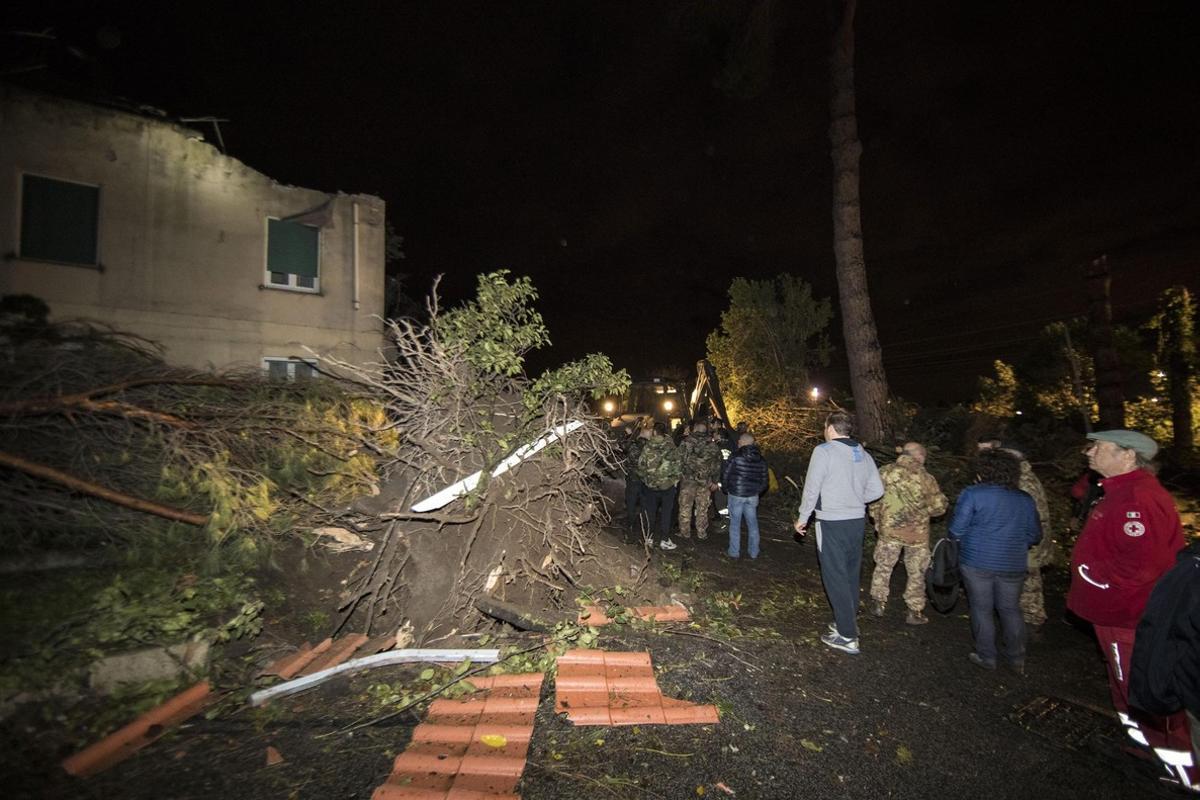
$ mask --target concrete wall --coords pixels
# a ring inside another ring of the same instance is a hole
[[[171,363],[202,368],[261,365],[262,358],[305,355],[304,346],[354,361],[373,360],[382,341],[379,319],[384,309],[384,202],[370,195],[335,195],[330,223],[321,229],[319,294],[265,287],[267,217],[283,218],[321,205],[329,196],[321,192],[281,185],[212,147],[189,128],[139,115],[0,86],[0,294],[32,294],[48,302],[54,319],[87,317],[161,342]],[[27,173],[100,186],[99,268],[32,261],[19,257],[21,174]],[[355,304],[355,235],[358,239],[357,296]]]

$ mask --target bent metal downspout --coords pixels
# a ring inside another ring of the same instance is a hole
[[[555,440],[563,438],[585,424],[583,420],[572,420],[571,422],[556,427],[535,441],[523,446],[505,459],[492,470],[491,477],[498,477],[514,467],[522,461],[539,452]],[[443,507],[455,499],[473,491],[482,478],[482,471],[478,471],[412,506],[410,510],[419,513],[431,512]]]
[[[350,672],[395,664],[419,662],[446,663],[458,663],[468,659],[477,664],[494,663],[500,660],[500,649],[405,649],[381,653],[352,660],[251,694],[249,698],[250,705],[256,707],[276,698],[288,696],[317,685],[343,672]]]

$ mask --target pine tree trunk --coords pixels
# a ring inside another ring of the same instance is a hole
[[[859,187],[859,166],[862,148],[857,135],[854,80],[854,20],[856,0],[844,0],[842,18],[833,42],[831,60],[831,114],[830,135],[833,165],[833,210],[834,244],[843,330],[859,432],[864,440],[880,444],[888,434],[886,410],[888,391],[876,326],[870,304],[863,247]]]
[[[1187,287],[1177,286],[1164,292],[1160,326],[1164,352],[1159,357],[1165,362],[1172,409],[1173,440],[1172,455],[1177,465],[1189,466],[1193,456],[1194,421],[1192,411],[1192,389],[1196,355],[1195,332],[1195,304]]]
[[[1099,428],[1104,429],[1124,429],[1124,400],[1121,369],[1114,341],[1110,295],[1110,276],[1105,255],[1090,262],[1085,278],[1089,310],[1089,331],[1095,367],[1096,390]]]

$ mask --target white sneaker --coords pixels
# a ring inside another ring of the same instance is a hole
[[[828,646],[851,654],[860,654],[859,641],[857,638],[850,638],[844,637],[836,633],[827,633],[821,637],[821,641]]]
[[[670,539],[664,539],[660,541],[660,548],[663,550],[669,551],[677,549],[677,545]]]

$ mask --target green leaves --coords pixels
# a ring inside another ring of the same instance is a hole
[[[559,395],[578,396],[587,393],[595,400],[608,395],[616,395],[624,393],[630,385],[630,378],[625,370],[614,372],[610,359],[602,354],[595,353],[542,374],[525,394],[523,398],[526,408],[532,410],[540,409],[546,400]]]
[[[461,353],[467,362],[487,376],[515,377],[523,372],[524,355],[530,351],[550,344],[549,334],[542,317],[531,305],[539,297],[529,277],[521,277],[509,283],[509,270],[502,270],[477,277],[477,298],[434,319],[434,332],[445,346]]]
[[[795,399],[808,391],[809,367],[828,364],[830,350],[826,330],[833,316],[829,298],[815,299],[808,283],[792,275],[782,274],[773,281],[755,281],[735,277],[729,289],[730,306],[721,316],[721,326],[706,339],[708,357],[720,376],[727,400],[734,406],[755,406],[782,399]]]

